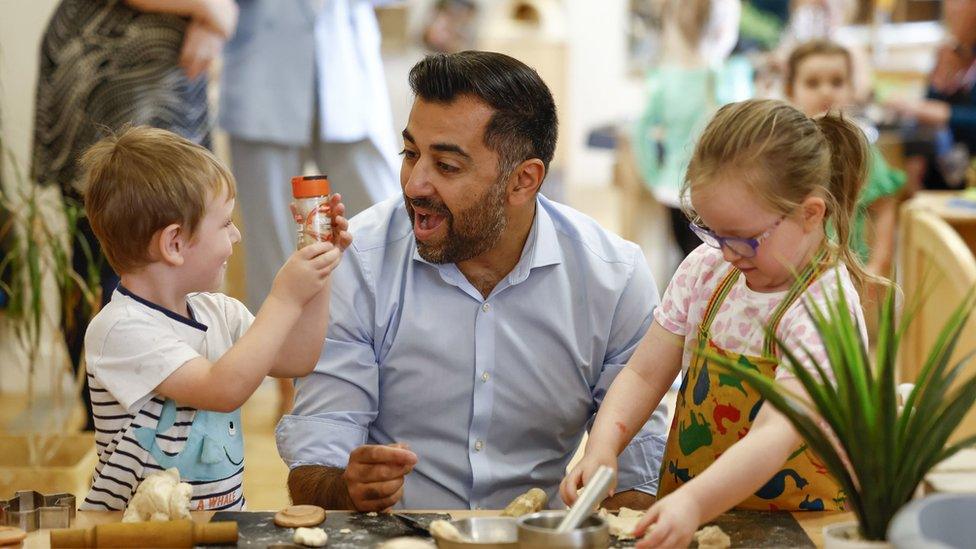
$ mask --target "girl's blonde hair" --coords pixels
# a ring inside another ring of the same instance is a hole
[[[699,189],[718,181],[717,175],[731,172],[740,175],[767,207],[784,215],[793,213],[806,198],[813,195],[822,197],[828,204],[824,223],[831,223],[837,235],[836,242],[828,242],[832,256],[845,263],[858,289],[869,279],[856,255],[849,246],[852,220],[862,186],[866,178],[868,163],[868,146],[863,133],[854,123],[837,114],[829,114],[813,119],[785,102],[773,100],[749,100],[725,105],[719,110],[701,135],[689,164],[682,194],[686,198],[692,189]]]

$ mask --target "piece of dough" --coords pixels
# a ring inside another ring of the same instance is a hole
[[[134,495],[130,500],[123,515],[122,522],[165,521],[190,518],[189,507],[193,490],[190,484],[181,482],[178,470],[174,467],[167,470],[151,474],[140,483]]]
[[[26,538],[27,533],[22,529],[10,526],[0,526],[0,546],[18,544]]]
[[[324,509],[318,506],[312,505],[293,505],[284,508],[276,513],[274,517],[274,522],[277,526],[286,528],[307,527],[316,526],[322,523],[326,517],[326,513]]]
[[[514,517],[519,517],[526,514],[537,512],[543,509],[548,502],[548,496],[541,488],[532,488],[525,493],[518,496],[502,511],[501,516]]]
[[[698,530],[694,535],[694,539],[698,544],[699,549],[728,549],[731,545],[731,539],[719,526],[711,525]]]
[[[448,521],[442,519],[438,519],[431,522],[428,528],[429,531],[433,536],[447,541],[462,542],[468,541],[466,536],[465,536],[452,524]]]
[[[328,535],[322,528],[308,528],[300,527],[295,530],[293,538],[293,543],[314,547],[322,547],[326,545],[328,541]]]
[[[636,510],[625,507],[621,507],[617,514],[609,513],[606,509],[602,508],[598,511],[598,516],[602,518],[607,522],[609,530],[609,534],[618,538],[618,540],[634,539],[633,531],[636,529],[637,524],[644,515],[643,511]]]
[[[398,537],[386,541],[378,545],[376,549],[435,549],[437,546],[428,540],[416,537]]]

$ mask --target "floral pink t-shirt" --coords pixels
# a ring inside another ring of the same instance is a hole
[[[666,290],[661,303],[654,313],[655,321],[668,331],[685,338],[685,349],[682,364],[682,372],[688,368],[697,342],[698,327],[704,316],[706,307],[718,285],[732,266],[723,259],[721,251],[702,244],[682,262]],[[764,327],[787,291],[762,293],[749,289],[744,276],[740,276],[720,307],[711,326],[711,336],[716,345],[727,351],[752,356],[762,356]],[[803,355],[802,350],[805,346],[823,367],[827,366],[826,352],[811,318],[802,304],[804,300],[823,308],[826,303],[825,296],[836,296],[838,275],[851,312],[861,327],[862,339],[867,340],[860,301],[847,269],[842,264],[836,269],[829,269],[810,285],[805,293],[784,314],[776,333],[795,354]],[[776,379],[794,377],[788,366],[780,366],[776,372]],[[813,363],[803,356],[804,367],[813,370]]]

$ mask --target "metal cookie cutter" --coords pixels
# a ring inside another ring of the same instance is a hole
[[[18,491],[14,497],[8,500],[0,500],[0,525],[15,526],[27,532],[31,532],[40,528],[68,528],[76,513],[76,500],[74,495],[67,493],[44,495],[36,491]]]

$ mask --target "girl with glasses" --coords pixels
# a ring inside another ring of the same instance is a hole
[[[778,350],[766,327],[798,355],[809,350],[807,367],[827,363],[826,352],[804,303],[820,304],[843,290],[857,323],[864,325],[857,289],[867,276],[848,244],[851,221],[868,162],[867,144],[861,130],[848,120],[832,115],[814,119],[781,101],[751,100],[722,107],[702,134],[689,164],[683,192],[694,213],[691,229],[704,241],[679,267],[654,315],[654,322],[632,358],[610,387],[589,436],[583,461],[564,479],[560,493],[569,504],[600,465],[617,466],[617,456],[652,412],[680,371],[684,373],[657,489],[657,501],[638,525],[635,535],[648,534],[637,546],[687,546],[698,527],[731,508],[797,510],[843,510],[844,493],[785,418],[748,387],[704,361],[704,353],[718,353],[747,364],[801,395],[803,389],[788,367],[777,367]],[[835,239],[827,238],[828,224],[838,233]]]

